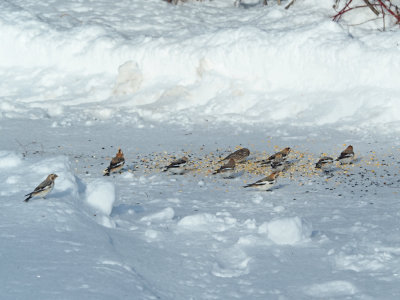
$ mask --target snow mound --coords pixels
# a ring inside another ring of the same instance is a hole
[[[89,205],[103,214],[109,216],[111,213],[113,205],[115,201],[115,188],[114,184],[110,182],[103,179],[97,179],[87,185],[86,194],[86,200]]]
[[[241,276],[249,273],[249,269],[248,265],[251,259],[243,250],[237,247],[233,247],[229,249],[226,249],[217,255],[217,262],[214,264],[212,272],[213,275],[219,277],[228,278]]]
[[[217,232],[221,232],[225,231],[230,228],[236,223],[236,219],[228,216],[224,217],[220,217],[206,213],[202,213],[184,217],[178,222],[177,227],[183,229],[193,231]]]
[[[264,223],[259,227],[258,231],[261,235],[266,233],[269,239],[276,244],[281,245],[293,245],[297,243],[307,241],[311,235],[312,231],[312,227],[309,223],[302,219],[298,217],[294,217],[290,218],[283,218]]]
[[[115,87],[114,86],[113,94],[118,96],[123,95],[127,95],[135,93],[140,87],[143,80],[143,76],[138,67],[139,66],[130,60],[119,67],[119,71]]]
[[[175,213],[173,209],[169,207],[164,209],[159,212],[145,216],[142,219],[141,217],[141,221],[148,222],[158,222],[167,220],[171,220],[174,217]]]
[[[13,152],[7,151],[0,151],[0,169],[4,169],[13,168],[21,164],[22,160],[20,157],[20,156]]]
[[[352,283],[345,281],[331,281],[323,283],[311,285],[311,286],[305,289],[305,293],[310,296],[319,298],[336,297],[340,297],[353,295],[357,293],[357,289]]]

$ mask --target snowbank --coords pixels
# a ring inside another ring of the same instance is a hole
[[[98,179],[91,182],[87,185],[86,192],[86,200],[88,204],[101,213],[107,216],[111,215],[112,208],[115,201],[115,188],[114,184],[106,180],[102,179]]]
[[[287,10],[275,5],[264,7],[257,6],[245,10],[233,6],[233,1],[218,1],[172,6],[160,1],[139,1],[114,7],[111,15],[108,6],[98,2],[70,5],[61,1],[53,5],[51,11],[27,0],[22,0],[20,6],[29,3],[29,12],[7,2],[1,3],[0,38],[7,47],[0,48],[0,65],[7,73],[7,79],[0,87],[6,91],[10,85],[31,91],[28,95],[2,99],[1,107],[4,118],[22,117],[36,118],[65,115],[65,109],[78,103],[86,108],[77,113],[80,118],[99,117],[98,105],[101,104],[101,119],[111,118],[120,112],[132,114],[131,122],[137,122],[137,116],[158,121],[192,123],[207,117],[217,121],[246,122],[283,122],[295,125],[349,124],[356,127],[386,124],[399,121],[400,104],[398,100],[400,76],[399,36],[392,32],[379,33],[364,31],[349,32],[348,28],[331,21],[333,12],[330,1],[304,1]],[[92,15],[93,10],[102,16],[102,22]]]
[[[304,220],[298,217],[291,218],[283,218],[264,223],[259,227],[258,232],[261,234],[266,234],[270,240],[276,244],[281,245],[293,245],[302,242],[307,241],[311,235],[312,231],[311,224]]]

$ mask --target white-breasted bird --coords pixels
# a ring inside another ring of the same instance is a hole
[[[48,194],[53,190],[55,183],[55,179],[59,176],[55,174],[51,174],[47,176],[47,178],[36,187],[33,192],[26,194],[27,198],[23,201],[28,202],[31,198],[38,197],[45,198],[47,194]]]
[[[232,159],[236,162],[235,163],[243,162],[250,154],[250,153],[249,149],[245,148],[242,148],[230,154],[218,162],[221,162]]]
[[[259,161],[262,165],[270,164],[275,161],[279,161],[286,160],[289,153],[290,153],[291,149],[290,147],[286,147],[280,151],[268,157],[267,159]]]
[[[340,164],[347,164],[351,163],[354,159],[355,153],[354,155],[353,146],[349,145],[344,151],[342,151],[338,158],[335,160],[340,162]]]
[[[291,163],[286,160],[287,158],[287,156],[285,156],[281,153],[277,153],[272,161],[270,161],[270,165],[271,167],[274,172],[283,172],[287,170],[290,167]]]
[[[316,170],[317,169],[320,169],[325,172],[329,172],[331,169],[334,161],[332,157],[322,156],[315,165]]]
[[[223,175],[224,178],[228,178],[232,176],[234,174],[235,170],[235,168],[236,164],[234,159],[232,157],[226,164],[222,166],[212,174],[219,174]]]
[[[276,183],[276,180],[279,175],[279,172],[273,172],[268,176],[261,179],[251,184],[245,185],[244,188],[251,187],[253,187],[258,189],[267,191],[271,189]]]
[[[185,173],[186,171],[185,167],[186,167],[189,160],[188,157],[184,156],[184,157],[177,159],[173,161],[168,165],[165,167],[164,168],[163,172],[169,171],[174,174],[179,175],[181,175]]]
[[[124,155],[121,149],[119,148],[117,153],[115,157],[113,157],[110,163],[109,167],[107,167],[103,172],[105,177],[106,176],[110,176],[111,173],[120,171],[123,167],[125,163],[125,160]]]

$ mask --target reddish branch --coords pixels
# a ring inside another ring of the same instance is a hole
[[[398,13],[397,14],[395,13],[384,4],[381,0],[377,0],[381,6],[381,7],[385,8],[385,10],[389,12],[397,21],[396,23],[400,23],[400,17]],[[394,7],[395,7],[398,12],[398,7],[395,5],[392,4],[389,6]]]
[[[389,14],[396,19],[396,24],[400,24],[400,16],[399,7],[391,2],[393,0],[389,0],[389,4],[385,4],[383,0],[374,0],[375,2],[371,4],[371,0],[363,0],[367,5],[350,6],[353,0],[346,0],[344,7],[335,15],[332,17],[334,21],[339,21],[343,15],[350,11],[355,9],[368,7],[372,12],[378,16],[380,15],[379,10],[381,11],[381,18],[385,21],[386,14]]]

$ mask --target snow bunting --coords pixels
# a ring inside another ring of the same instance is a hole
[[[249,149],[245,148],[242,148],[230,154],[223,159],[218,162],[221,162],[232,159],[236,162],[235,163],[243,162],[250,154],[250,153]]]
[[[125,162],[124,155],[120,148],[119,148],[117,153],[115,157],[113,157],[110,163],[109,167],[107,167],[103,172],[105,177],[106,176],[110,176],[111,173],[120,171],[123,167]]]
[[[276,178],[278,177],[279,173],[280,172],[273,172],[268,176],[261,179],[251,184],[245,185],[244,188],[250,187],[254,187],[259,189],[268,191],[269,190],[274,186],[276,182]]]
[[[235,168],[235,161],[232,157],[226,164],[222,166],[212,174],[221,174],[225,177],[223,178],[228,178],[232,176],[234,174]]]
[[[266,165],[264,164],[269,164],[274,161],[277,160],[286,160],[289,153],[290,153],[291,149],[290,147],[287,147],[282,150],[268,157],[267,159],[259,161],[261,164]]]
[[[188,157],[185,156],[181,158],[173,161],[170,164],[164,168],[163,172],[170,171],[174,174],[180,175],[184,174],[186,170],[185,168],[189,160]]]
[[[278,153],[275,158],[275,159],[270,162],[270,165],[274,172],[281,172],[285,171],[290,167],[290,163],[287,161],[286,160],[287,156],[284,157],[281,153]]]
[[[332,157],[322,156],[318,161],[315,166],[316,169],[320,169],[325,172],[329,172],[333,164],[333,160],[334,161]]]
[[[353,146],[349,145],[344,151],[342,151],[340,155],[340,156],[335,160],[340,162],[340,164],[348,164],[352,162],[354,158],[354,155]]]
[[[31,198],[35,197],[38,197],[45,198],[46,195],[51,192],[54,187],[55,181],[55,179],[59,176],[55,174],[51,174],[47,176],[47,178],[36,187],[33,192],[27,194],[24,196],[29,196],[23,201],[28,202]]]

